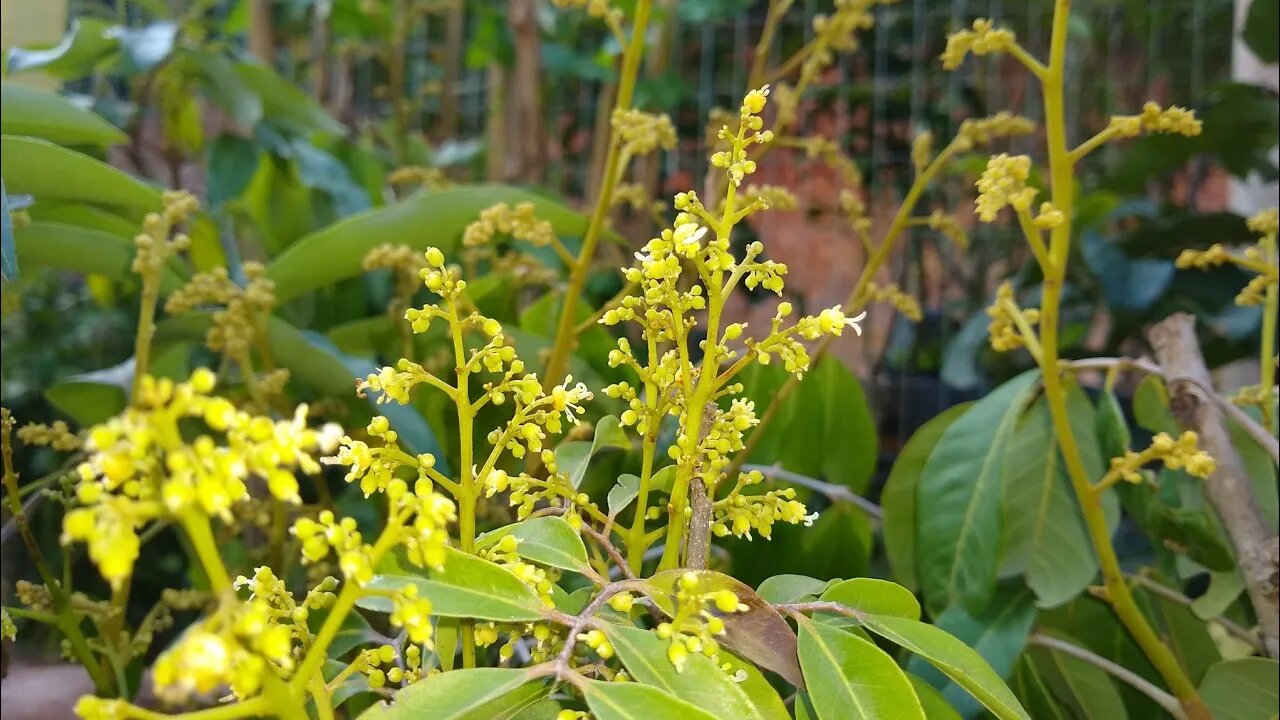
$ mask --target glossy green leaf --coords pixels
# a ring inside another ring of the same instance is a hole
[[[419,251],[433,245],[448,253],[455,247],[465,227],[477,218],[481,210],[500,202],[533,202],[538,217],[548,221],[559,235],[576,235],[586,230],[586,217],[555,202],[521,189],[498,185],[479,185],[420,194],[386,207],[357,214],[297,240],[271,263],[267,275],[277,283],[277,298],[282,304],[298,296],[363,273],[363,259],[368,251],[392,238]],[[315,258],[324,258],[326,262],[315,262]]]
[[[97,273],[113,280],[124,280],[133,277],[131,267],[137,248],[130,239],[114,234],[59,222],[33,221],[27,226],[15,229],[14,236],[19,263],[33,267],[47,267],[83,273]],[[184,281],[175,268],[180,266],[176,263],[169,263],[161,273],[161,292],[168,293],[180,287]]]
[[[961,606],[949,607],[935,619],[935,626],[944,631],[978,653],[991,667],[996,674],[1003,678],[1011,676],[1017,659],[1022,653],[1037,616],[1033,595],[1019,585],[1002,586],[984,612],[978,616],[972,616]],[[964,716],[971,717],[981,709],[969,692],[920,657],[910,660],[908,668],[940,689],[946,700]]]
[[[1075,716],[1084,720],[1124,720],[1129,716],[1123,700],[1110,676],[1096,666],[1056,650],[1036,646],[1030,653],[1045,682],[1056,697],[1074,712]],[[1054,633],[1062,639],[1077,644],[1071,637]]]
[[[607,505],[610,516],[615,516],[631,504],[639,494],[640,477],[630,474],[622,474],[609,492],[607,498]]]
[[[964,403],[950,408],[931,419],[914,432],[898,454],[881,494],[881,505],[883,512],[882,529],[886,554],[895,580],[912,591],[919,589],[916,552],[916,510],[917,484],[927,461],[946,429],[970,407],[971,403]]]
[[[37,138],[3,135],[0,139],[0,174],[4,179],[8,194],[31,194],[37,203],[47,200],[79,201],[146,211],[160,209],[160,192],[128,174],[94,158]]]
[[[419,595],[431,601],[433,615],[505,622],[528,622],[543,619],[545,607],[535,593],[509,570],[496,564],[453,548],[446,548],[446,560],[442,569],[430,571],[427,577],[415,575],[377,575],[369,585],[371,589],[395,590],[410,584],[417,585]],[[384,596],[364,596],[356,603],[365,609],[388,613],[393,607],[391,599]]]
[[[961,720],[961,716],[934,687],[914,674],[906,673],[916,695],[920,702],[927,720]]]
[[[723,616],[726,632],[721,639],[722,644],[761,668],[773,671],[792,684],[803,689],[803,681],[796,655],[796,637],[786,620],[751,588],[735,578],[710,570],[689,571],[677,569],[658,573],[646,581],[643,590],[660,610],[670,616],[674,610],[673,600],[676,584],[684,574],[691,572],[698,577],[698,592],[727,589],[733,591],[748,610]]]
[[[1060,460],[1047,402],[1041,398],[1020,418],[1006,453],[1003,494],[1004,566],[1007,570],[1025,573],[1028,586],[1033,590],[1041,607],[1053,607],[1063,604],[1083,592],[1096,576],[1098,566],[1082,516]],[[1086,398],[1083,403],[1071,403],[1068,412],[1085,415],[1072,423],[1091,427],[1093,422],[1091,407]]]
[[[833,582],[802,575],[784,574],[769,577],[757,587],[756,592],[761,598],[772,604],[782,604],[809,601],[815,599],[825,591]]]
[[[1280,710],[1280,692],[1278,692],[1277,679],[1280,668],[1275,660],[1255,657],[1220,662],[1210,667],[1199,686],[1200,695],[1212,712],[1215,720],[1267,720],[1275,717]]]
[[[595,720],[723,720],[688,702],[678,699],[655,687],[633,682],[619,683],[603,681],[588,681],[580,687]]]
[[[477,550],[487,548],[495,544],[503,537],[510,535],[520,540],[515,553],[528,560],[550,566],[578,572],[590,571],[590,567],[586,548],[580,535],[562,517],[544,516],[521,521],[483,534],[476,541]]]
[[[838,629],[810,621],[799,621],[799,656],[811,700],[819,720],[877,720],[884,718],[924,720],[925,714],[908,678],[889,655],[872,643]]]
[[[431,675],[398,691],[391,705],[376,705],[361,715],[360,720],[508,720],[547,694],[548,688],[544,680],[532,676],[527,669],[491,668],[473,668]]]
[[[977,699],[997,717],[1003,720],[1017,719],[1026,720],[1030,718],[1000,677],[978,653],[959,640],[937,627],[900,617],[867,615],[863,625],[869,630],[926,659]]]
[[[914,620],[920,620],[921,610],[919,603],[913,594],[902,586],[892,582],[873,578],[855,578],[833,584],[825,590],[820,597],[821,601],[838,603],[865,613],[896,616]]]
[[[435,655],[442,671],[452,671],[455,666],[455,660],[458,650],[460,639],[460,621],[456,618],[442,618],[436,620],[433,636],[433,641],[435,648]]]
[[[679,672],[667,657],[669,642],[659,638],[651,631],[631,627],[609,625],[605,629],[606,634],[628,672],[636,681],[657,687],[677,698],[691,703],[717,717],[745,720],[776,720],[776,713],[767,713],[755,704],[730,676],[721,670],[718,663],[698,653],[690,653]]]
[[[792,421],[778,423],[772,430],[785,436],[779,443],[776,460],[788,470],[845,486],[858,493],[865,491],[875,469],[878,440],[874,422],[859,382],[837,357],[825,354],[788,399],[783,410]]]
[[[625,449],[630,447],[630,441],[616,416],[604,416],[596,425],[592,442],[579,441],[562,442],[555,450],[557,470],[568,477],[570,483],[575,489],[580,487],[585,476],[590,459],[598,452],[606,448]]]
[[[33,221],[50,221],[79,226],[112,234],[130,240],[138,234],[141,225],[137,222],[98,206],[80,202],[45,201],[31,206],[27,211]]]
[[[123,142],[128,138],[125,133],[100,116],[76,105],[62,95],[11,83],[5,82],[0,85],[0,132],[7,135],[31,136],[61,145],[105,147]]]
[[[101,423],[118,414],[125,408],[127,401],[126,390],[119,385],[88,380],[77,380],[73,378],[60,381],[46,388],[44,392],[45,397],[54,408],[69,418],[81,427],[89,427]]]
[[[981,612],[994,589],[1000,554],[1001,525],[1000,500],[1006,448],[1039,376],[1037,371],[1028,371],[1004,384],[976,403],[946,429],[925,465],[917,486],[917,563],[927,604],[933,611],[959,601],[974,612]]]

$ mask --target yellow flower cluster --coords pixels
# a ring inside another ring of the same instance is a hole
[[[156,277],[172,255],[188,247],[191,241],[185,234],[177,233],[170,239],[173,229],[185,221],[197,211],[199,205],[194,195],[185,191],[167,191],[162,196],[162,211],[158,213],[148,213],[143,219],[143,232],[134,238],[137,252],[132,264],[132,271],[142,276]]]
[[[895,283],[883,286],[872,282],[867,284],[865,299],[858,304],[863,304],[868,301],[883,302],[889,303],[905,317],[913,322],[920,322],[922,318],[922,312],[918,302],[915,298],[904,291]]]
[[[675,147],[677,139],[675,130],[669,117],[665,114],[648,113],[632,108],[620,108],[615,110],[611,118],[611,123],[614,136],[621,147],[623,153],[632,157],[648,154],[659,148],[670,149]]]
[[[1235,299],[1236,304],[1243,306],[1261,305],[1265,301],[1268,288],[1280,282],[1280,267],[1276,255],[1277,234],[1280,226],[1280,211],[1272,208],[1260,212],[1247,220],[1247,227],[1260,236],[1255,244],[1247,247],[1238,255],[1231,253],[1222,244],[1215,244],[1203,251],[1188,249],[1181,252],[1175,262],[1178,268],[1204,270],[1230,263],[1255,274]]]
[[[807,157],[820,160],[839,174],[843,182],[854,187],[862,186],[862,174],[856,163],[842,150],[839,144],[833,140],[819,136],[811,136],[801,140]]]
[[[658,637],[668,641],[668,658],[678,672],[682,671],[689,653],[698,653],[714,660],[718,657],[720,647],[716,637],[725,634],[725,624],[721,616],[745,611],[749,608],[730,590],[724,589],[700,592],[698,574],[688,571],[677,580],[674,598],[674,612],[670,621],[659,624],[655,630]]]
[[[729,140],[732,146],[727,150],[717,152],[712,155],[711,162],[714,166],[725,169],[729,179],[734,187],[740,186],[745,176],[755,172],[756,164],[746,156],[750,146],[767,144],[773,141],[773,131],[763,129],[763,119],[761,115],[767,102],[770,87],[766,85],[760,89],[748,92],[739,111],[738,126],[736,133],[725,124],[718,133],[719,140]]]
[[[231,280],[225,268],[219,267],[210,272],[198,273],[183,287],[169,296],[165,305],[166,312],[173,314],[189,313],[206,306],[222,306],[213,315],[211,327],[206,337],[206,344],[210,349],[240,361],[247,358],[253,341],[275,304],[275,283],[266,276],[266,266],[256,262],[247,262],[242,266],[246,284],[243,288]]]
[[[1018,212],[1024,212],[1028,210],[1037,193],[1035,189],[1027,186],[1031,168],[1031,160],[1027,155],[1012,156],[1002,153],[990,158],[983,173],[976,184],[979,194],[975,201],[978,217],[985,222],[993,222],[1000,210],[1007,206],[1011,206]]]
[[[966,151],[976,147],[986,146],[996,139],[1026,135],[1035,130],[1035,123],[1025,117],[1000,110],[996,115],[983,118],[972,118],[964,120],[957,131],[956,138],[953,143],[958,151]]]
[[[401,187],[417,185],[426,190],[438,190],[448,188],[453,184],[441,169],[419,166],[404,166],[393,170],[388,174],[387,179],[392,186]]]
[[[505,535],[494,544],[479,550],[478,555],[509,570],[527,586],[535,592],[547,607],[555,607],[552,592],[560,575],[554,568],[548,569],[524,561],[516,552],[521,540],[513,535]]]
[[[714,504],[714,519],[711,531],[719,538],[730,535],[751,540],[753,530],[766,539],[770,539],[773,523],[804,524],[807,528],[818,518],[818,513],[808,514],[804,504],[795,500],[796,492],[791,488],[770,491],[764,494],[742,494],[743,488],[761,483],[764,477],[758,470],[740,474],[737,487],[727,496]]]
[[[553,6],[563,9],[585,9],[589,17],[603,20],[612,27],[619,27],[625,16],[621,9],[613,7],[611,0],[552,0]]]
[[[1016,36],[1012,31],[1001,28],[994,28],[992,20],[980,18],[974,20],[971,29],[963,30],[950,34],[947,39],[946,47],[941,56],[943,67],[949,70],[957,68],[961,65],[969,53],[980,56],[995,53],[1006,52],[1016,47]]]
[[[463,244],[467,247],[475,247],[489,244],[500,235],[527,242],[538,247],[549,245],[556,240],[556,234],[550,222],[538,218],[535,213],[536,209],[532,202],[522,202],[513,207],[506,203],[499,203],[483,210],[478,219],[467,226],[463,234]],[[438,268],[442,267],[442,263],[433,266]]]
[[[871,228],[871,219],[868,214],[868,209],[860,191],[849,189],[842,189],[839,195],[839,203],[852,229],[864,236]]]
[[[753,184],[746,187],[741,194],[743,201],[749,205],[758,203],[767,208],[785,211],[795,210],[798,206],[798,201],[795,195],[785,187],[774,185],[757,185]]]
[[[1195,116],[1193,111],[1177,106],[1172,106],[1163,109],[1155,102],[1149,101],[1144,104],[1142,112],[1136,115],[1114,116],[1110,119],[1108,129],[1121,137],[1135,137],[1144,132],[1149,133],[1177,134],[1187,136],[1198,136],[1202,129],[1202,124]]]
[[[366,675],[370,687],[375,689],[385,687],[388,682],[399,685],[407,686],[424,676],[421,647],[417,644],[411,644],[403,651],[403,667],[396,662],[399,655],[394,645],[382,645],[376,648],[363,650],[351,665],[356,667]]]
[[[362,260],[364,270],[390,269],[394,280],[392,309],[398,315],[421,286],[420,273],[425,267],[424,259],[421,253],[408,246],[387,243],[378,246],[369,251]]]
[[[69,425],[64,421],[58,420],[50,424],[36,423],[30,423],[18,429],[17,436],[24,443],[30,446],[46,446],[58,452],[69,452],[79,449],[82,445],[82,439],[76,434],[71,431]]]
[[[542,622],[513,624],[479,623],[475,629],[475,643],[477,647],[487,648],[497,643],[501,635],[505,635],[508,639],[499,649],[500,662],[508,663],[514,655],[517,644],[524,640],[529,654],[530,660],[534,663],[544,662],[555,657],[562,647],[564,638],[552,625]]]
[[[1017,319],[1022,319],[1028,327],[1033,327],[1039,322],[1039,311],[1035,309],[1021,309],[1017,305],[1012,284],[1006,280],[998,289],[995,302],[986,310],[991,320],[988,327],[988,331],[992,348],[998,352],[1007,352],[1023,346],[1027,344],[1018,326]]]
[[[524,473],[511,475],[500,469],[491,470],[482,480],[486,497],[493,497],[497,494],[507,492],[509,505],[517,508],[517,517],[522,520],[528,518],[542,501],[563,509],[562,517],[575,529],[579,529],[583,521],[581,516],[583,511],[593,514],[598,513],[598,507],[587,494],[577,491],[557,468],[553,451],[549,450],[542,451],[540,458],[548,473],[548,480],[540,480]]]
[[[937,231],[949,239],[961,250],[967,249],[969,245],[969,240],[966,229],[955,216],[946,213],[940,209],[936,209],[927,217],[927,224],[930,229]]]
[[[8,612],[0,610],[0,638],[13,641],[12,640],[16,639],[17,629]]]
[[[1176,440],[1166,433],[1159,433],[1154,436],[1149,447],[1141,452],[1127,451],[1123,457],[1112,458],[1110,469],[1101,482],[1104,486],[1120,480],[1132,483],[1141,483],[1143,479],[1141,468],[1149,463],[1159,461],[1172,470],[1185,469],[1188,474],[1202,478],[1208,478],[1215,469],[1215,463],[1212,457],[1197,448],[1198,438],[1196,432],[1186,431]]]
[[[319,433],[306,425],[306,406],[299,406],[293,418],[277,421],[239,411],[226,399],[211,395],[217,380],[211,371],[200,369],[185,384],[143,376],[133,404],[120,415],[88,431],[88,459],[78,467],[77,504],[64,518],[63,542],[88,542],[89,554],[105,578],[117,587],[130,575],[139,552],[138,530],[147,522],[164,517],[181,519],[189,513],[231,521],[233,505],[248,498],[246,482],[252,477],[264,478],[271,494],[282,501],[300,503],[295,472],[316,473],[321,468],[313,455],[336,439],[336,426]],[[212,434],[199,434],[189,441],[183,434],[190,420],[200,421]]]

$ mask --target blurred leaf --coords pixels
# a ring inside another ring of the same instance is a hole
[[[577,235],[586,229],[586,218],[554,201],[544,199],[527,191],[507,186],[481,185],[421,194],[387,207],[360,213],[299,239],[271,263],[267,275],[277,283],[277,299],[282,304],[303,294],[363,273],[363,259],[369,250],[393,237],[421,252],[429,246],[438,246],[447,253],[453,249],[466,226],[477,218],[481,210],[499,202],[533,202],[538,218],[548,220],[559,235]],[[324,258],[325,262],[317,263],[314,258]]]
[[[597,422],[593,439],[590,443],[583,441],[572,441],[562,443],[554,449],[558,471],[566,475],[574,489],[579,488],[585,475],[589,461],[596,453],[605,448],[626,449],[630,447],[630,440],[622,429],[617,417],[607,415]]]
[[[39,70],[61,79],[72,79],[87,75],[116,56],[119,49],[119,41],[112,33],[113,26],[102,20],[91,18],[77,18],[58,44],[43,48],[10,48],[6,58],[7,73],[14,74],[29,70]]]
[[[819,720],[878,720],[882,718],[925,719],[924,710],[907,677],[890,656],[874,644],[844,631],[802,618],[799,622],[799,655],[811,701]]]
[[[31,136],[62,145],[78,145],[105,147],[124,142],[127,138],[125,133],[100,116],[73,103],[64,96],[4,81],[0,86],[0,132],[7,135]]]
[[[946,428],[921,472],[917,490],[917,565],[928,606],[933,612],[958,601],[975,614],[982,611],[994,590],[999,560],[1002,525],[1000,509],[1001,481],[1007,447],[1023,410],[1039,380],[1039,371],[1027,371],[990,392]]]
[[[107,209],[84,203],[51,201],[41,203],[37,206],[33,205],[27,212],[34,221],[51,221],[101,231],[124,238],[132,238],[139,232],[139,224]]]
[[[1132,439],[1127,420],[1114,393],[1108,388],[1103,388],[1099,395],[1096,419],[1101,456],[1107,459],[1121,457],[1130,447]]]
[[[1242,32],[1242,39],[1262,63],[1270,65],[1280,61],[1280,40],[1276,30],[1280,25],[1280,0],[1251,0]]]
[[[1279,668],[1275,660],[1266,658],[1246,658],[1220,662],[1210,667],[1199,687],[1200,694],[1217,720],[1267,720],[1276,716],[1280,698],[1276,681]]]
[[[1107,301],[1114,310],[1125,312],[1141,312],[1147,310],[1169,287],[1175,274],[1175,268],[1172,260],[1143,258],[1129,258],[1115,245],[1098,233],[1086,232],[1082,239],[1082,254],[1084,261],[1097,277]]]
[[[596,720],[719,720],[695,705],[676,698],[652,686],[631,682],[620,683],[588,680],[581,686],[581,690],[593,715]]]
[[[1033,596],[1022,587],[1005,586],[999,591],[984,612],[977,616],[971,616],[962,606],[952,605],[936,618],[936,627],[948,633],[976,651],[1000,677],[1005,678],[1012,676],[1015,663],[1022,653],[1037,616]],[[907,665],[911,671],[940,689],[947,701],[965,717],[973,717],[980,709],[978,703],[959,685],[920,658],[915,658]]]
[[[907,673],[908,678],[917,697],[920,701],[927,720],[961,720],[961,716],[932,685],[913,674]]]
[[[876,466],[878,437],[875,425],[859,382],[837,357],[826,355],[821,358],[787,400],[783,411],[791,421],[774,425],[774,431],[783,435],[776,460],[788,470],[848,487],[857,494],[865,491]]]
[[[958,333],[950,339],[944,352],[940,376],[946,384],[958,390],[975,390],[981,386],[983,377],[977,362],[979,353],[987,347],[989,318],[983,313],[973,313],[965,322]]]
[[[1069,720],[1060,704],[1053,696],[1040,671],[1032,659],[1030,653],[1025,653],[1016,665],[1015,673],[1011,686],[1033,718],[1040,720]]]
[[[502,538],[509,535],[516,537],[520,541],[515,551],[517,555],[531,561],[554,567],[581,573],[590,570],[586,548],[579,534],[562,517],[544,516],[525,520],[484,533],[475,540],[478,551],[493,546]]]
[[[160,192],[124,172],[91,157],[36,138],[2,135],[0,139],[0,175],[4,178],[7,192],[14,194],[30,194],[39,202],[50,200],[80,201],[103,205],[119,206],[146,211],[158,209],[160,205]]]
[[[1255,439],[1236,422],[1228,420],[1229,431],[1232,443],[1240,454],[1245,472],[1253,489],[1253,496],[1272,533],[1276,532],[1280,516],[1280,497],[1278,497],[1277,472],[1277,465],[1272,459],[1268,451],[1264,450]],[[1254,406],[1244,411],[1255,420],[1260,422],[1260,414]]]
[[[347,167],[335,156],[303,139],[299,138],[294,140],[290,145],[292,156],[297,163],[300,179],[304,185],[329,193],[334,202],[335,209],[342,217],[370,208],[369,196],[364,189],[353,181]]]
[[[106,30],[104,36],[118,40],[122,54],[121,70],[129,75],[145,72],[155,68],[167,58],[173,50],[178,31],[176,22],[162,21],[139,27],[130,27],[114,26]]]
[[[98,273],[114,280],[123,280],[134,277],[131,267],[137,249],[131,240],[118,235],[59,222],[34,221],[25,227],[17,228],[14,233],[18,261],[25,265],[56,268],[84,273]],[[161,291],[167,293],[182,285],[184,281],[175,268],[180,267],[176,261],[167,265],[161,273]]]
[[[946,632],[934,626],[900,617],[867,615],[864,622],[866,629],[924,658],[972,695],[1001,720],[1031,720],[1016,698],[993,669],[977,652]]]
[[[127,404],[126,390],[120,385],[87,379],[82,376],[59,381],[45,389],[44,394],[50,405],[69,418],[77,425],[84,428],[99,424],[120,413]],[[132,361],[130,361],[130,379],[132,376]]]
[[[930,420],[914,432],[898,454],[881,494],[883,517],[882,529],[886,554],[895,580],[912,591],[920,588],[917,576],[915,543],[917,530],[916,503],[918,481],[928,459],[945,430],[970,407],[971,403],[964,403],[948,409]]]
[[[830,585],[821,595],[821,601],[839,603],[853,609],[869,614],[898,616],[913,620],[920,620],[921,610],[919,603],[910,591],[898,584],[874,578],[854,578]]]
[[[244,130],[252,129],[263,117],[263,100],[249,84],[245,82],[237,72],[234,62],[220,55],[190,47],[178,48],[175,61],[183,64],[185,73],[196,78],[202,93],[209,101],[223,110]]]
[[[255,143],[238,136],[229,134],[222,134],[208,145],[206,157],[207,174],[206,189],[207,202],[210,208],[215,210],[228,201],[238,198],[246,189],[253,178],[259,163],[259,150]]]
[[[1128,715],[1124,702],[1110,677],[1101,668],[1056,650],[1037,646],[1029,651],[1029,655],[1053,694],[1081,720],[1125,720]],[[1076,645],[1082,644],[1063,633],[1053,632],[1053,636]]]
[[[7,192],[2,178],[0,178],[0,276],[6,281],[13,281],[18,277],[19,265],[11,215],[12,210]]]
[[[1199,619],[1208,620],[1219,617],[1224,614],[1244,590],[1243,582],[1237,571],[1228,572],[1211,572],[1209,586],[1203,594],[1195,598],[1190,607]]]
[[[473,668],[430,675],[396,692],[394,704],[377,704],[359,716],[364,720],[508,720],[521,710],[547,694],[548,688],[545,681],[532,675],[527,669],[498,668]]]
[[[302,135],[317,132],[339,135],[345,133],[345,127],[326,112],[312,96],[264,65],[247,62],[235,62],[234,71],[242,83],[261,99],[263,118],[291,132]]]
[[[678,671],[668,658],[668,649],[671,641],[661,639],[651,631],[617,625],[607,625],[605,631],[619,658],[635,681],[657,687],[675,697],[695,704],[716,717],[746,720],[775,720],[788,717],[775,691],[771,702],[762,706],[753,701],[733,679],[721,669],[717,662],[699,653],[689,653]]]
[[[336,709],[355,696],[361,694],[374,692],[368,683],[368,676],[360,672],[351,672],[332,692],[330,696],[331,707]],[[348,667],[349,664],[327,658],[321,671],[326,682],[331,682]]]
[[[505,622],[531,622],[543,619],[545,606],[534,592],[509,570],[489,561],[447,546],[445,562],[441,569],[429,571],[425,577],[420,575],[377,575],[366,587],[379,590],[396,590],[411,584],[417,585],[419,596],[431,601],[433,615]],[[356,602],[360,607],[379,612],[390,612],[393,607],[392,600],[384,595],[366,595]]]
[[[1199,683],[1213,664],[1221,660],[1222,656],[1217,644],[1209,632],[1207,623],[1195,615],[1189,606],[1140,588],[1135,593],[1140,605],[1145,606],[1148,616],[1152,618],[1160,635],[1178,659],[1179,663],[1193,683]]]
[[[1162,432],[1177,435],[1177,427],[1169,410],[1169,395],[1163,379],[1153,374],[1144,376],[1135,390],[1133,404],[1135,419],[1138,425],[1152,434]]]

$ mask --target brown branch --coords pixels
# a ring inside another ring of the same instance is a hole
[[[1255,498],[1241,458],[1232,441],[1221,409],[1205,389],[1210,387],[1210,377],[1195,335],[1194,316],[1178,312],[1153,327],[1148,334],[1158,361],[1172,379],[1168,382],[1171,409],[1180,426],[1199,435],[1201,447],[1215,459],[1216,469],[1205,482],[1205,494],[1224,527],[1236,554],[1240,571],[1262,629],[1263,642],[1268,655],[1273,658],[1280,656],[1280,538],[1271,533]]]

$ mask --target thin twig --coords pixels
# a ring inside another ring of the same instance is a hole
[[[1134,574],[1130,576],[1133,584],[1171,601],[1189,607],[1193,605],[1193,600],[1172,588],[1166,586],[1144,575]],[[1245,628],[1222,616],[1217,616],[1208,620],[1217,624],[1230,634],[1246,642],[1257,651],[1264,652],[1265,650],[1258,633]]]
[[[1174,696],[1127,669],[1087,649],[1035,631],[1028,639],[1028,644],[1043,647],[1057,651],[1093,665],[1145,695],[1178,720],[1185,720],[1186,716],[1179,702]]]
[[[829,483],[773,466],[753,464],[744,464],[743,469],[749,471],[758,471],[768,477],[811,489],[823,495],[833,502],[845,502],[855,505],[875,521],[883,521],[883,511],[878,505],[852,492],[846,487]]]
[[[597,531],[584,522],[579,529],[594,540],[603,548],[610,557],[616,566],[627,579],[636,579],[625,559],[609,539],[603,534]]]

